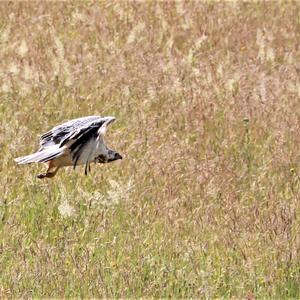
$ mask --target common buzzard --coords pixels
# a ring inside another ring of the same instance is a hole
[[[14,159],[19,164],[26,164],[35,162],[48,163],[48,168],[46,172],[38,175],[37,177],[41,179],[53,177],[61,167],[69,166],[73,166],[74,170],[77,165],[85,165],[85,175],[90,171],[90,163],[108,163],[122,158],[122,156],[117,152],[108,148],[104,142],[103,137],[109,124],[113,122],[116,118],[109,116],[105,117],[95,116],[89,116],[71,120],[55,127],[41,136],[39,150],[35,153]]]

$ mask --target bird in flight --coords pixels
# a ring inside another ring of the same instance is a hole
[[[59,169],[66,166],[73,166],[74,170],[77,165],[85,165],[85,175],[90,171],[90,163],[108,163],[122,158],[122,156],[117,152],[108,148],[105,144],[103,138],[107,130],[107,126],[115,120],[115,118],[110,116],[105,117],[95,116],[89,116],[71,120],[60,125],[56,126],[46,133],[41,136],[40,143],[40,147],[38,151],[32,154],[25,156],[16,158],[15,161],[19,164],[27,164],[35,162],[48,163],[48,168],[46,172],[38,175],[37,177],[41,179],[54,177]]]

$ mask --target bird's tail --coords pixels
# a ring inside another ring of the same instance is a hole
[[[47,148],[32,154],[26,156],[20,157],[13,159],[19,164],[27,164],[35,162],[47,162],[60,156],[63,154],[63,148],[59,148],[56,144],[55,147],[49,147]]]

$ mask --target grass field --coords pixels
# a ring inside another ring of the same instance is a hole
[[[0,298],[78,297],[111,298],[145,297],[200,298],[300,298],[300,150],[300,50],[300,7],[298,2],[132,2],[111,1],[103,2],[45,3],[0,2]],[[106,139],[109,146],[122,154],[125,159],[106,165],[94,165],[89,176],[85,176],[83,167],[62,169],[53,179],[39,180],[35,176],[44,170],[44,165],[17,166],[12,158],[37,151],[39,135],[63,121],[77,117],[96,114],[116,116],[117,120],[109,129]]]

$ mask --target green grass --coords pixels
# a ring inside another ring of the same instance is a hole
[[[300,12],[298,3],[252,2],[245,3],[185,2],[111,2],[93,3],[0,3],[0,298],[60,298],[64,297],[101,298],[257,298],[298,299],[300,295],[299,226],[300,222],[299,131],[300,106],[299,57]],[[87,177],[81,167],[62,169],[52,180],[38,180],[35,175],[45,170],[43,165],[17,166],[12,159],[33,152],[38,148],[38,136],[52,127],[68,119],[95,114],[116,116],[117,120],[109,129],[106,137],[108,145],[122,154],[125,159],[106,165],[95,165]]]

